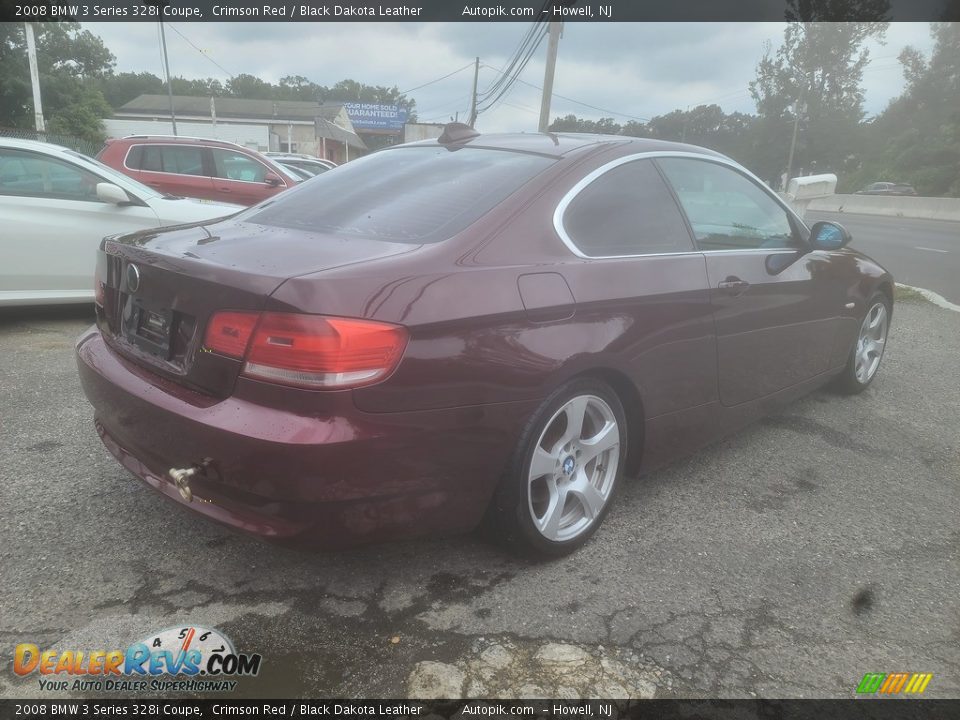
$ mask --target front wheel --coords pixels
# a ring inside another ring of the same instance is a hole
[[[867,388],[876,376],[885,349],[891,311],[890,302],[883,293],[876,293],[867,304],[867,311],[862,321],[858,337],[843,371],[834,382],[834,388],[843,394],[858,394]]]
[[[494,497],[488,519],[498,537],[515,549],[538,558],[558,557],[570,553],[585,543],[601,524],[610,507],[626,457],[627,443],[625,414],[619,398],[606,384],[590,379],[580,379],[562,386],[543,403],[524,430],[512,461]]]

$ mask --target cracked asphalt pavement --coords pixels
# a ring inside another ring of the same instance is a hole
[[[189,624],[220,628],[241,651],[263,654],[261,675],[242,680],[235,696],[398,697],[448,693],[475,696],[627,694],[662,697],[849,697],[865,672],[933,672],[926,697],[960,697],[960,370],[960,315],[922,302],[903,302],[896,307],[886,358],[873,387],[854,399],[817,392],[781,413],[654,474],[626,483],[603,528],[579,553],[540,566],[517,561],[474,535],[399,543],[328,553],[308,553],[275,547],[225,530],[168,501],[127,474],[101,446],[78,382],[72,353],[73,341],[90,320],[84,310],[5,311],[0,317],[0,478],[2,594],[0,600],[0,697],[43,697],[35,675],[22,680],[12,673],[13,648],[22,641],[62,649],[122,648],[154,631]]]

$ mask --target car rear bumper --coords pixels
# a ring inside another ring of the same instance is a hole
[[[102,441],[123,466],[168,498],[216,521],[263,538],[331,547],[414,535],[462,532],[477,526],[522,428],[537,401],[529,401],[401,413],[364,413],[354,408],[350,392],[339,392],[335,412],[317,417],[266,407],[235,397],[219,400],[186,389],[125,360],[108,347],[95,326],[82,335],[77,342],[77,361],[82,387],[95,410],[95,424]],[[167,473],[169,469],[204,466],[189,482],[193,500],[186,502]]]

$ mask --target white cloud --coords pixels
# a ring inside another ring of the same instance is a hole
[[[487,66],[503,67],[530,25],[515,23],[216,23],[168,23],[167,38],[173,75],[229,79],[211,59],[233,74],[248,73],[276,83],[284,75],[303,75],[324,86],[348,78],[374,85],[398,86],[402,90],[420,85],[472,62],[476,55]],[[624,123],[632,116],[647,118],[698,103],[715,102],[729,112],[755,110],[747,89],[766,40],[778,45],[784,27],[778,23],[567,23],[561,39],[554,92],[607,111],[601,111],[555,96],[550,116],[572,113],[585,117],[611,116]],[[931,43],[926,23],[892,23],[884,46],[871,43],[872,62],[864,77],[867,112],[875,114],[903,89],[903,79],[896,56],[907,43],[927,52]],[[117,58],[118,71],[162,71],[155,23],[87,23],[87,29],[100,36]],[[469,69],[413,92],[421,119],[443,122],[459,111],[461,119],[468,110],[472,73]],[[485,131],[536,130],[541,92],[518,82],[504,100],[480,119],[479,127]],[[545,42],[521,77],[536,87],[543,83]],[[479,85],[481,91],[497,77],[494,70],[482,68]]]

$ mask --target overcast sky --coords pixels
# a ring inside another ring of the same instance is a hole
[[[286,75],[302,75],[324,86],[348,78],[372,85],[396,86],[402,91],[417,87],[481,58],[479,85],[481,92],[497,78],[497,72],[483,65],[503,68],[529,27],[529,23],[167,23],[167,40],[172,74],[187,77],[215,77],[225,82],[231,74],[248,73],[274,83]],[[776,48],[783,37],[782,23],[566,23],[560,44],[554,92],[569,99],[554,96],[550,116],[573,114],[594,119],[608,115],[621,123],[706,103],[718,103],[726,112],[755,110],[747,88],[768,40]],[[908,44],[928,53],[932,43],[927,23],[894,23],[889,28],[885,45],[870,44],[872,62],[864,74],[867,113],[878,113],[902,90],[904,81],[896,55]],[[117,58],[117,71],[149,71],[162,76],[158,29],[156,23],[86,23],[87,29],[100,36]],[[462,120],[469,107],[473,67],[408,94],[416,100],[420,121],[447,122],[458,110]],[[480,116],[477,128],[485,131],[536,131],[541,91],[517,82],[511,92],[494,108]],[[543,84],[545,41],[520,78],[538,88]]]

